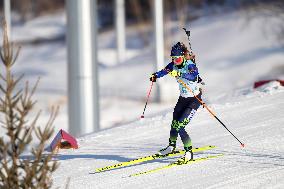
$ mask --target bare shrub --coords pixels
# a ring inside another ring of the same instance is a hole
[[[53,154],[54,153],[44,154],[44,146],[53,133],[53,124],[58,112],[58,108],[52,110],[49,121],[48,121],[43,129],[37,125],[37,121],[40,115],[40,110],[32,121],[28,121],[28,115],[33,109],[36,102],[32,99],[37,87],[38,82],[30,89],[28,81],[23,89],[18,89],[16,87],[24,76],[15,77],[11,70],[16,60],[20,50],[18,47],[15,54],[14,47],[8,40],[6,25],[4,22],[3,31],[3,44],[0,54],[4,69],[1,71],[0,78],[0,121],[1,127],[6,131],[1,133],[0,140],[0,188],[7,189],[30,188],[50,188],[52,183],[51,178],[51,173],[55,171],[57,167],[57,162],[52,160]],[[33,142],[33,135],[37,136],[39,143],[35,147],[31,147],[31,142]],[[31,148],[32,155],[23,158],[23,153],[27,151],[27,148]]]

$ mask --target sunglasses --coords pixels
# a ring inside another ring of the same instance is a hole
[[[171,56],[172,59],[175,64],[179,64],[183,62],[183,56]]]

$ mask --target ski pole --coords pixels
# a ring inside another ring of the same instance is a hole
[[[229,131],[230,134],[240,143],[243,148],[244,146],[244,144],[229,130],[226,126],[216,115],[213,111],[209,109],[207,105],[200,99],[195,95],[191,88],[188,87],[181,79],[177,78],[178,82],[180,83],[193,94],[196,99],[206,108],[213,117],[217,119],[219,123],[221,123],[224,128],[228,131]]]
[[[195,95],[194,94],[192,90],[180,79],[178,77],[178,82],[179,82],[192,93],[197,100],[206,108],[213,117],[217,119],[219,123],[221,123],[224,128],[228,131],[229,131],[232,136],[240,143],[243,148],[244,146],[244,144],[231,132],[221,120],[217,117],[213,111],[209,109],[207,105],[200,99]],[[189,53],[192,53],[192,49],[190,39],[190,30],[186,30],[186,28],[183,28],[183,31],[184,29],[186,36],[187,34],[190,50],[191,52]],[[195,64],[195,59],[193,61]]]
[[[151,92],[153,85],[154,82],[152,81],[149,92],[148,93],[146,102],[143,112],[141,116],[141,118],[144,118],[144,115],[148,102]]]

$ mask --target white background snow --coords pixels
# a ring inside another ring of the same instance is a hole
[[[265,35],[263,31],[263,18],[255,18],[247,26],[245,17],[241,11],[214,16],[204,17],[190,23],[193,49],[197,57],[199,70],[206,84],[204,88],[204,99],[209,106],[236,136],[246,145],[242,149],[238,142],[204,109],[200,108],[193,120],[186,128],[192,139],[194,147],[209,145],[217,145],[216,149],[196,154],[196,158],[211,154],[222,153],[223,157],[189,165],[181,166],[138,177],[127,177],[131,174],[159,167],[174,162],[174,158],[158,160],[143,164],[97,174],[91,174],[97,168],[156,153],[161,148],[167,145],[173,109],[176,101],[160,104],[150,102],[143,120],[139,119],[144,107],[145,99],[150,84],[148,77],[153,71],[154,56],[152,48],[138,49],[129,49],[127,55],[128,59],[122,64],[115,65],[115,51],[114,47],[115,37],[113,30],[99,35],[99,52],[101,99],[100,103],[102,132],[86,135],[78,138],[80,148],[76,150],[60,150],[56,158],[60,161],[60,167],[53,175],[54,188],[58,187],[64,188],[68,179],[70,188],[181,188],[284,188],[284,88],[277,82],[270,83],[256,90],[252,89],[254,82],[263,79],[284,79],[284,49],[275,41],[274,34]],[[25,73],[25,79],[35,81],[39,75],[41,80],[36,97],[39,102],[37,107],[45,110],[40,122],[44,123],[52,105],[61,105],[61,111],[55,122],[56,131],[62,128],[68,131],[67,106],[67,70],[66,47],[65,43],[60,41],[33,45],[23,45],[20,55],[14,70],[16,74]],[[13,39],[23,42],[35,39],[49,39],[60,38],[66,30],[66,19],[64,13],[59,13],[52,16],[44,16],[20,26],[13,27]],[[128,43],[135,46],[137,42],[135,28],[128,28],[127,35]],[[176,30],[171,39],[173,43],[181,40],[187,43],[186,38],[182,30]],[[266,32],[276,24],[274,20],[265,21]],[[177,85],[174,81],[169,81],[172,90],[178,90]],[[178,140],[178,147],[182,148],[181,140]]]

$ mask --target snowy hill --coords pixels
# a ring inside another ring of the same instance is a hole
[[[284,122],[284,89],[277,83],[271,83],[256,90],[251,89],[253,82],[259,79],[265,79],[277,77],[283,77],[282,69],[283,65],[283,49],[274,46],[274,41],[270,39],[264,39],[259,28],[259,19],[254,20],[244,31],[241,26],[245,22],[245,18],[236,13],[216,17],[199,19],[192,24],[194,50],[198,54],[199,69],[206,81],[205,92],[205,99],[218,116],[239,139],[245,144],[245,149],[204,109],[200,108],[193,120],[186,129],[189,133],[192,139],[194,147],[209,145],[217,145],[216,149],[196,154],[195,158],[215,154],[224,154],[224,156],[194,164],[177,167],[138,177],[128,177],[129,175],[163,166],[173,162],[176,158],[168,158],[96,174],[91,174],[98,168],[156,153],[160,149],[167,145],[174,103],[160,106],[150,103],[146,118],[126,125],[106,130],[79,138],[80,149],[72,151],[61,151],[57,157],[61,165],[53,176],[54,186],[63,188],[69,177],[71,188],[183,188],[283,188],[284,164],[284,131],[282,126]],[[147,73],[152,72],[153,55],[146,49],[125,65],[117,66],[102,70],[101,75],[104,79],[101,83],[104,95],[115,79],[120,79],[113,91],[124,91],[123,95],[135,94],[142,97],[149,86]],[[111,111],[105,106],[104,113],[110,113],[121,118],[124,114],[123,110],[130,110],[127,115],[139,117],[143,102],[132,106],[126,106],[124,101],[122,110],[119,105],[122,101],[106,97],[113,106]],[[177,33],[173,40],[184,40],[184,35]],[[152,109],[165,112],[153,117]],[[126,66],[131,72],[131,79],[124,73]],[[182,148],[180,139],[177,147]],[[275,69],[280,71],[275,75]]]
[[[78,139],[80,147],[78,150],[61,150],[56,158],[60,161],[60,166],[53,176],[54,187],[64,188],[68,178],[70,178],[70,188],[115,188],[229,188],[284,188],[284,136],[284,89],[277,83],[271,83],[256,90],[251,89],[254,82],[260,79],[284,79],[284,50],[269,34],[267,38],[262,31],[263,22],[259,17],[255,18],[246,26],[246,17],[239,12],[235,12],[210,17],[203,17],[190,24],[193,49],[197,56],[197,61],[200,72],[206,84],[204,88],[204,99],[217,115],[240,140],[245,143],[245,148],[241,148],[238,142],[204,109],[200,108],[193,120],[186,129],[189,133],[192,139],[194,147],[209,145],[217,145],[216,149],[197,154],[196,157],[203,157],[210,154],[223,153],[223,157],[198,163],[165,170],[151,174],[137,177],[127,177],[131,174],[159,167],[174,161],[174,157],[98,174],[90,174],[97,168],[155,153],[167,145],[173,109],[175,102],[157,104],[150,102],[143,120],[138,120],[144,107],[146,93],[150,84],[148,77],[153,71],[154,53],[151,47],[142,50],[130,49],[128,58],[123,64],[114,66],[115,52],[114,46],[115,38],[113,30],[99,35],[99,40],[104,42],[99,45],[99,51],[101,99],[100,103],[102,131],[97,133],[84,136]],[[61,111],[54,124],[57,131],[62,128],[68,131],[67,106],[67,73],[66,44],[60,40],[66,30],[64,14],[50,16],[45,16],[23,26],[16,27],[13,33],[16,41],[27,41],[37,39],[44,40],[53,39],[51,43],[27,45],[23,47],[14,71],[18,74],[25,73],[25,78],[33,82],[41,75],[41,80],[36,97],[39,102],[39,108],[43,108],[43,116],[47,121],[51,105],[61,105]],[[172,43],[179,41],[186,42],[186,38],[182,30],[173,29]],[[133,29],[127,29],[127,39],[134,39],[129,42],[135,46],[138,39],[133,37],[137,32]],[[268,17],[265,24],[268,28],[268,33],[273,31],[274,24]],[[177,86],[173,79],[169,79],[173,91],[177,90]],[[177,147],[182,148],[180,139]]]
[[[257,79],[271,79],[284,77],[283,65],[284,55],[283,47],[279,46],[274,38],[273,29],[275,25],[273,19],[267,18],[264,23],[270,36],[263,33],[263,19],[256,17],[247,25],[247,19],[242,12],[235,12],[218,15],[203,17],[187,25],[191,30],[193,49],[197,56],[197,61],[200,73],[206,83],[204,97],[205,101],[212,102],[224,101],[226,95],[240,89],[250,87]],[[99,76],[101,99],[101,128],[105,129],[133,121],[139,118],[145,102],[145,97],[150,84],[148,77],[154,71],[155,56],[152,47],[140,49],[142,39],[137,36],[139,28],[132,27],[127,29],[127,43],[133,48],[128,48],[126,61],[119,65],[114,65],[116,56],[114,45],[116,40],[114,31],[102,33],[97,37],[100,42],[98,55],[100,71]],[[40,108],[44,110],[47,119],[51,105],[61,105],[60,114],[55,123],[56,129],[62,128],[68,130],[67,107],[67,67],[66,44],[61,38],[66,30],[66,20],[64,12],[52,15],[40,17],[25,24],[17,26],[12,30],[14,41],[37,41],[52,40],[48,43],[42,43],[29,45],[25,44],[22,49],[14,70],[19,75],[25,72],[25,78],[32,82],[40,76],[41,80],[36,98],[38,98]],[[171,23],[167,29],[173,31],[171,39],[172,44],[178,41],[188,42],[183,30],[177,28],[178,23]],[[174,106],[175,101],[164,104],[149,104],[147,111],[148,115],[158,114],[162,111],[167,111]],[[172,79],[168,79],[171,91],[177,91],[177,85]],[[149,34],[154,29],[150,27]],[[166,65],[170,59],[165,59]],[[170,47],[166,47],[168,52]]]
[[[90,174],[98,168],[155,153],[167,144],[172,116],[171,112],[108,130],[86,136],[79,139],[80,149],[72,151],[60,151],[58,158],[60,166],[53,176],[54,182],[54,187],[64,187],[68,177],[71,177],[70,188],[143,188],[284,188],[284,140],[283,136],[284,132],[283,124],[284,120],[284,88],[277,82],[266,85],[256,91],[247,91],[243,94],[238,94],[238,98],[233,96],[231,101],[223,104],[211,104],[210,107],[215,111],[217,115],[240,140],[245,143],[245,148],[241,147],[237,141],[204,109],[200,108],[196,116],[186,129],[192,138],[194,147],[209,145],[217,145],[216,149],[197,154],[195,157],[203,157],[207,155],[220,153],[225,155],[219,158],[159,171],[155,173],[133,177],[127,177],[132,174],[162,166],[174,161],[174,158],[167,158],[129,167],[95,174]],[[182,148],[180,138],[177,144]]]

